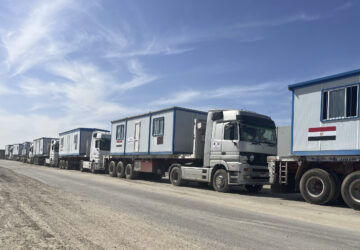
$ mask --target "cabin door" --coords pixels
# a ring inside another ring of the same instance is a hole
[[[139,152],[140,144],[140,135],[141,123],[139,122],[135,124],[135,128],[134,143],[134,152]]]

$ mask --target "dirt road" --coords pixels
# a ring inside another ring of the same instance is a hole
[[[301,248],[330,249],[358,249],[360,244],[360,213],[343,206],[315,206],[303,202],[299,195],[279,195],[274,197],[267,189],[258,195],[249,195],[240,190],[227,194],[218,193],[206,188],[192,187],[174,187],[170,184],[140,180],[130,181],[109,177],[104,175],[62,170],[7,161],[0,161],[0,249],[54,248],[87,249],[178,249],[217,248],[228,249],[235,248],[258,249],[297,249]]]

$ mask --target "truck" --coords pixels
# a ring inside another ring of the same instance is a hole
[[[211,185],[218,192],[228,192],[231,186],[243,186],[250,192],[257,192],[261,190],[264,184],[268,184],[269,178],[267,164],[267,156],[276,155],[276,131],[274,122],[270,117],[253,112],[242,110],[235,110],[219,109],[206,112],[178,107],[169,108],[112,121],[111,148],[107,159],[109,175],[115,177],[133,179],[140,175],[161,178],[167,171],[171,184],[179,186],[189,182],[197,182]]]
[[[50,155],[50,145],[52,140],[57,138],[44,137],[40,137],[42,138],[35,139],[33,142],[32,154],[31,163],[38,165],[45,165],[45,161]]]
[[[105,169],[106,161],[106,157],[109,155],[110,151],[111,132],[98,131],[94,131],[92,134],[91,138],[89,156],[89,160],[82,160],[80,163],[80,171],[82,172],[86,170],[90,170],[92,172],[90,173],[95,173],[99,171],[104,171]]]
[[[96,150],[95,146],[99,145],[95,145],[97,141],[101,141],[101,132],[109,133],[109,131],[101,129],[93,128],[77,128],[71,130],[59,133],[59,142],[60,140],[59,149],[59,168],[64,169],[73,169],[82,170],[87,167],[90,160],[90,152],[94,153]],[[98,135],[94,132],[99,132],[100,139],[96,140]],[[94,167],[99,167],[101,164],[94,164],[93,163]],[[94,160],[96,156],[93,155],[91,159]],[[93,148],[91,147],[93,142],[95,143]],[[92,138],[95,134],[96,138]],[[90,167],[93,164],[89,163]],[[93,149],[93,151],[90,150]]]
[[[19,160],[25,163],[29,157],[29,152],[31,144],[31,142],[24,142],[23,144],[22,142],[21,152],[19,158]]]
[[[5,159],[5,149],[0,149],[0,159]]]
[[[292,94],[291,139],[291,155],[280,155],[268,157],[268,161],[271,189],[275,192],[300,192],[305,201],[314,204],[325,204],[334,202],[341,197],[349,207],[360,210],[360,145],[359,96],[360,70],[356,70],[289,85],[288,87]]]
[[[12,159],[18,161],[20,160],[21,155],[23,147],[23,144],[19,143],[21,144],[14,144],[12,148]]]
[[[13,145],[5,145],[5,159],[10,159],[10,157],[11,149]]]
[[[45,159],[45,165],[52,167],[58,167],[59,159],[59,139],[51,139],[50,144],[50,146],[49,157]]]

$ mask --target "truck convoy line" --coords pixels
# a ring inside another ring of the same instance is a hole
[[[59,138],[42,138],[35,140],[27,151],[25,144],[6,145],[5,158],[25,161],[31,163],[48,165],[68,169],[90,170],[94,172],[101,170],[114,177],[133,179],[140,175],[158,179],[168,172],[170,181],[173,185],[180,186],[189,181],[201,182],[212,186],[216,191],[227,192],[231,186],[243,186],[250,192],[259,192],[265,184],[270,183],[273,192],[299,192],[307,202],[315,204],[325,204],[336,201],[341,196],[348,206],[360,210],[360,148],[359,97],[360,69],[291,85],[292,99],[291,155],[277,155],[277,140],[275,124],[270,117],[249,111],[216,109],[205,112],[177,107],[170,108],[135,116],[119,119],[111,122],[111,132],[94,128],[80,128],[59,133]]]

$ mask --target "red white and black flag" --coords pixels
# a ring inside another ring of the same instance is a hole
[[[336,140],[336,126],[331,126],[327,127],[321,127],[309,128],[308,131],[308,141],[317,141]]]

